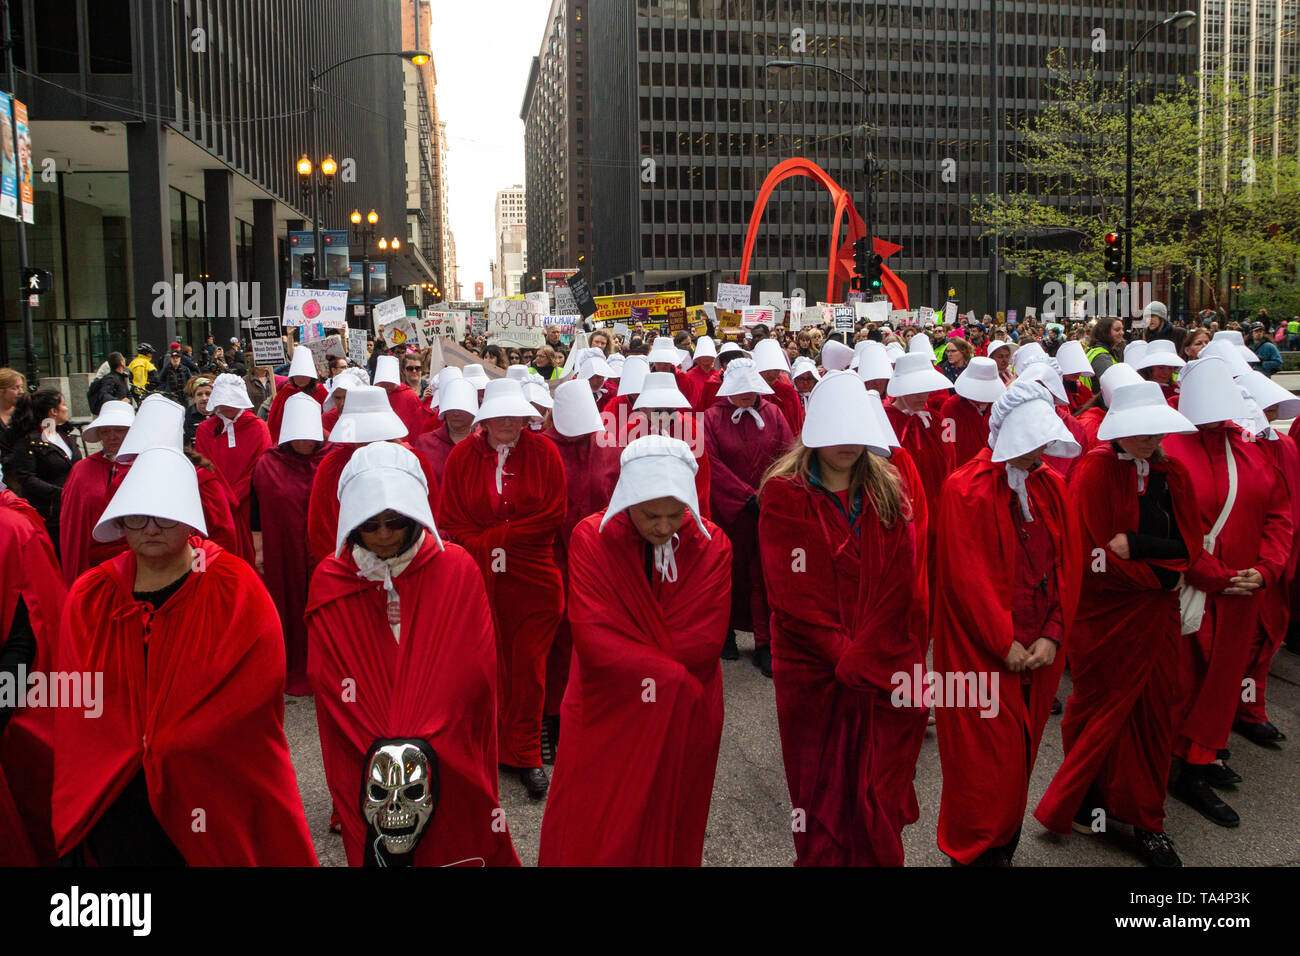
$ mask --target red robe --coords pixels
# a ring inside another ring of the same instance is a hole
[[[1259,609],[1259,621],[1250,649],[1245,676],[1253,682],[1253,693],[1238,702],[1237,716],[1239,720],[1256,723],[1267,721],[1266,702],[1266,683],[1271,664],[1286,637],[1292,610],[1291,589],[1300,552],[1300,462],[1300,452],[1293,437],[1286,433],[1276,432],[1278,438],[1258,440],[1257,445],[1271,456],[1284,478],[1290,504],[1293,529],[1291,554],[1285,572],[1285,581],[1279,581],[1277,586],[1264,589],[1256,598]]]
[[[1069,658],[1073,688],[1061,725],[1065,758],[1033,815],[1051,831],[1069,834],[1074,814],[1091,794],[1109,816],[1151,832],[1163,831],[1165,793],[1176,718],[1181,711],[1180,662],[1183,642],[1178,588],[1164,589],[1152,569],[1153,564],[1182,574],[1199,557],[1202,537],[1195,494],[1186,470],[1177,460],[1150,461],[1151,471],[1165,474],[1177,528],[1190,558],[1179,561],[1125,560],[1106,549],[1115,534],[1139,528],[1139,501],[1135,464],[1121,459],[1107,442],[1082,458],[1069,483],[1082,521],[1082,584],[1078,612],[1070,633]]]
[[[306,389],[299,389],[290,378],[285,386],[277,388],[266,422],[273,443],[278,446],[281,425],[283,417],[285,404],[292,395],[302,393],[309,394],[318,404],[322,405],[328,393],[322,383],[315,382]]]
[[[333,429],[342,413],[342,409],[336,405],[335,407],[323,413],[322,418],[322,426],[324,437],[328,440]]]
[[[1204,618],[1198,634],[1186,638],[1183,679],[1189,707],[1180,725],[1174,753],[1196,764],[1211,762],[1219,749],[1225,748],[1238,704],[1258,621],[1261,596],[1232,596],[1219,593],[1237,571],[1254,567],[1263,575],[1265,590],[1284,585],[1291,552],[1293,532],[1289,494],[1283,475],[1268,452],[1246,438],[1236,425],[1226,424],[1217,429],[1198,429],[1196,434],[1167,436],[1164,443],[1166,451],[1186,466],[1196,490],[1202,530],[1208,533],[1221,511],[1227,491],[1225,436],[1231,445],[1238,473],[1238,490],[1233,510],[1217,539],[1213,553],[1204,551],[1186,575],[1187,582],[1207,592]]]
[[[800,435],[805,416],[804,404],[797,390],[786,375],[778,374],[771,386],[773,390],[772,401],[779,407],[789,426],[791,434],[795,436]]]
[[[701,366],[695,364],[686,374],[691,380],[693,389],[692,406],[696,412],[702,412],[711,407],[715,400],[722,381],[721,373],[716,366],[707,371]]]
[[[447,459],[455,445],[452,441],[445,420],[435,429],[424,432],[410,446],[429,463],[431,472],[440,487],[443,481]]]
[[[82,572],[128,549],[124,539],[105,544],[93,540],[92,531],[105,509],[120,478],[130,467],[129,463],[118,463],[105,459],[101,451],[75,462],[63,487],[59,530],[61,541],[60,554],[65,582],[69,587]]]
[[[793,830],[798,865],[903,865],[902,828],[920,816],[912,780],[926,725],[924,709],[891,701],[894,674],[924,670],[926,638],[910,627],[918,593],[926,594],[924,527],[904,519],[885,529],[868,498],[863,498],[862,513],[851,527],[839,496],[791,477],[771,480],[763,490],[759,531],[764,573],[771,605],[773,669],[779,731],[792,808],[802,812],[805,826]]]
[[[438,522],[450,538],[470,552],[482,571],[496,629],[498,664],[498,761],[510,767],[541,767],[540,735],[543,712],[547,655],[564,607],[562,580],[553,555],[553,542],[563,523],[567,505],[563,464],[552,443],[525,427],[506,460],[501,493],[495,489],[498,454],[479,433],[458,444],[448,458]]]
[[[1085,405],[1093,399],[1094,393],[1088,386],[1078,382],[1071,391],[1069,383],[1064,383],[1069,401],[1069,410],[1071,414],[1075,414]]]
[[[607,508],[619,475],[621,450],[607,434],[586,435],[575,440],[564,437],[549,426],[543,433],[555,446],[564,466],[567,495],[566,515],[554,545],[555,560],[567,589],[568,573],[568,544],[574,529],[582,519]],[[561,620],[547,658],[544,714],[548,716],[558,715],[569,676],[572,646],[569,622],[566,614]]]
[[[388,392],[389,403],[393,412],[400,418],[409,431],[405,437],[408,442],[420,436],[429,420],[430,413],[420,400],[420,396],[407,385],[402,384]]]
[[[209,460],[234,493],[237,505],[234,509],[236,520],[246,528],[250,527],[250,501],[252,474],[258,459],[268,450],[274,446],[267,425],[250,410],[244,410],[237,419],[234,427],[235,445],[231,448],[228,435],[222,433],[223,419],[218,415],[211,416],[198,426],[194,446],[198,453]]]
[[[342,472],[356,450],[364,446],[357,444],[336,444],[331,446],[316,470],[311,490],[308,510],[307,539],[311,560],[315,563],[335,552],[339,513],[338,482]],[[397,442],[414,452],[419,460],[428,485],[428,495],[431,514],[438,514],[440,483],[427,459],[406,442]]]
[[[0,866],[53,865],[57,862],[50,817],[53,770],[54,709],[47,707],[19,708],[0,732]],[[0,633],[8,639],[19,599],[25,604],[37,651],[26,673],[47,673],[56,668],[57,644],[66,591],[52,543],[39,514],[26,500],[5,489],[0,494]]]
[[[652,421],[646,412],[633,412],[629,406],[626,419],[606,419],[612,426],[610,434],[616,436],[617,446],[620,453],[631,441],[652,433],[661,434],[686,442],[691,448],[696,460],[697,467],[695,482],[701,517],[711,518],[710,496],[711,482],[711,468],[703,433],[704,427],[703,416],[680,410],[672,412],[670,419]]]
[[[993,704],[986,710],[970,702],[958,707],[949,698],[937,703],[935,711],[943,780],[937,843],[945,854],[967,865],[987,850],[1011,843],[1020,829],[1026,809],[1029,777],[1061,674],[1079,589],[1081,549],[1078,521],[1063,479],[1049,467],[1040,466],[1028,473],[1027,486],[1034,521],[1043,523],[1035,532],[1047,536],[1052,554],[1052,591],[1058,604],[1063,640],[1052,665],[1029,672],[1011,672],[1003,661],[1015,639],[1028,648],[1039,635],[1018,633],[1013,622],[1013,608],[1023,597],[1014,585],[1020,549],[1011,509],[1019,506],[1008,486],[1005,465],[992,462],[988,448],[952,475],[943,490],[937,524],[948,530],[933,557],[935,564],[933,603],[933,670],[956,688],[960,676],[984,680]]]
[[[1106,409],[1098,405],[1084,411],[1075,418],[1075,422],[1082,430],[1084,438],[1082,445],[1082,453],[1086,454],[1100,442],[1097,436],[1098,431],[1106,413]]]
[[[284,650],[273,603],[254,571],[211,542],[195,537],[190,542],[205,558],[204,572],[190,574],[184,585],[156,612],[132,596],[137,560],[129,551],[83,574],[71,590],[62,623],[59,670],[103,672],[103,714],[93,719],[77,708],[57,708],[53,820],[58,853],[67,854],[82,842],[105,811],[143,767],[154,815],[189,866],[313,866],[316,860],[283,727]],[[203,809],[203,829],[197,826],[196,808]]]
[[[707,522],[708,540],[688,513],[678,532],[676,582],[666,582],[657,571],[647,578],[645,559],[647,544],[623,511],[598,532],[603,511],[579,523],[570,542],[570,618],[573,630],[574,668],[562,712],[563,735],[541,831],[539,866],[700,866],[723,724],[723,690],[719,658],[727,628],[727,601],[717,599],[729,585],[731,546],[719,528]]]
[[[219,545],[223,550],[234,554],[253,566],[256,558],[253,540],[247,523],[240,524],[235,515],[236,502],[234,493],[228,484],[217,472],[201,466],[195,466],[201,503],[207,531],[207,539]],[[107,496],[110,500],[119,488],[129,468],[125,466],[116,470],[112,477]],[[117,553],[125,553],[126,548],[119,548]]]
[[[728,397],[720,397],[704,415],[705,442],[710,462],[710,486],[711,516],[729,537],[733,549],[730,627],[739,631],[753,630],[756,647],[766,647],[769,642],[769,610],[758,544],[758,510],[746,508],[748,500],[756,497],[762,477],[775,460],[787,451],[793,440],[793,435],[779,407],[760,395],[756,408],[765,425],[761,430],[750,413],[745,410],[734,423],[731,416],[738,410]]]
[[[930,427],[926,427],[922,414],[908,415],[892,401],[885,406],[886,414],[900,444],[908,452],[919,471],[931,515],[937,514],[940,492],[945,481],[954,468],[954,442],[944,440],[944,431],[941,413],[930,411]],[[930,531],[932,541],[934,532],[933,526]]]
[[[1059,418],[1074,439],[1082,447],[1081,455],[1088,450],[1088,432],[1084,427],[1071,413],[1068,406],[1053,403],[1054,408]],[[1068,479],[1080,456],[1072,458],[1061,458],[1044,455],[1042,461],[1055,469],[1060,474]]]
[[[954,469],[963,465],[988,446],[990,404],[984,403],[982,412],[976,402],[955,394],[946,400],[939,414],[940,424],[943,430],[950,430]]]
[[[328,451],[328,446],[322,443],[312,455],[299,455],[287,444],[270,449],[258,462],[252,481],[261,520],[263,551],[263,580],[280,616],[286,653],[286,694],[305,696],[311,693],[307,678],[307,634],[304,618],[310,580],[317,564],[303,546],[308,537],[307,526],[308,506],[315,473]]]
[[[313,576],[307,618],[310,647],[309,676],[314,691],[325,772],[335,808],[339,808],[349,865],[361,865],[368,830],[359,803],[367,751],[378,738],[421,738],[429,742],[438,759],[440,798],[414,855],[417,866],[441,866],[480,860],[487,865],[519,866],[498,800],[496,725],[496,657],[490,613],[477,567],[465,550],[449,542],[442,549],[428,533],[413,560],[394,580],[401,607],[400,640],[395,640],[386,617],[383,583],[360,578],[351,551],[324,559]]]

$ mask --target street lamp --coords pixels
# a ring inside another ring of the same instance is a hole
[[[374,235],[374,227],[377,223],[379,218],[377,212],[372,209],[364,218],[366,226],[362,225],[363,217],[359,209],[354,209],[350,216],[353,227],[353,235],[362,251],[362,259],[363,277],[362,284],[363,312],[366,318],[366,328],[370,326],[370,286],[369,245]]]
[[[869,127],[870,123],[870,102],[871,92],[855,79],[852,75],[816,62],[787,60],[770,60],[765,63],[764,69],[781,69],[793,67],[799,67],[822,70],[833,74],[849,82],[863,94],[863,111]],[[863,217],[865,228],[866,249],[874,256],[873,223],[872,212],[874,204],[874,179],[876,170],[874,157],[869,147],[864,160],[864,171],[866,178],[866,191],[863,203]]]
[[[1148,28],[1128,49],[1125,57],[1124,80],[1126,99],[1126,179],[1125,212],[1123,228],[1125,244],[1124,278],[1129,282],[1135,281],[1132,260],[1133,212],[1134,193],[1133,180],[1133,97],[1131,70],[1133,54],[1148,36],[1161,27],[1171,26],[1180,31],[1188,29],[1197,19],[1197,14],[1190,10],[1184,10],[1170,16]]]

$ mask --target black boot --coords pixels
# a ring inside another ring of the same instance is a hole
[[[1211,763],[1204,766],[1204,778],[1209,785],[1217,788],[1234,787],[1244,779],[1226,764]]]
[[[1063,705],[1057,696],[1053,700],[1050,710],[1050,715],[1060,715],[1063,711]]]
[[[772,678],[773,674],[772,669],[772,660],[769,646],[756,646],[752,660],[754,666],[767,678]]]
[[[1199,812],[1212,822],[1227,828],[1233,828],[1240,825],[1239,815],[1219,797],[1210,786],[1205,777],[1205,766],[1183,762],[1182,771],[1170,789],[1171,794]]]
[[[549,780],[544,769],[539,767],[533,768],[519,768],[517,772],[520,780],[524,785],[530,798],[537,799],[544,797],[549,788]]]
[[[1234,722],[1233,727],[1234,731],[1254,743],[1272,749],[1272,745],[1285,740],[1286,736],[1269,721],[1257,722],[1247,722],[1239,720]]]
[[[729,629],[724,644],[722,651],[720,656],[722,660],[733,661],[739,659],[739,651],[737,647],[734,630]]]
[[[1149,866],[1160,868],[1182,867],[1182,862],[1175,850],[1172,841],[1166,834],[1142,830],[1134,827],[1134,835],[1137,842],[1139,854]]]

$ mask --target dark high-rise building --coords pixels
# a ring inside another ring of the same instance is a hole
[[[357,54],[402,50],[402,5],[395,0],[320,0],[10,0],[18,97],[28,105],[34,170],[35,223],[26,228],[29,263],[52,271],[55,289],[33,311],[38,367],[43,376],[93,371],[112,349],[126,352],[142,339],[163,350],[174,337],[199,347],[205,332],[246,337],[235,316],[160,316],[155,286],[181,276],[184,281],[259,283],[256,315],[280,314],[290,228],[310,228],[310,199],[304,196],[295,166],[299,156],[310,152],[308,75]],[[340,164],[322,226],[346,230],[352,209],[378,211],[380,232],[406,237],[407,205],[404,171],[403,75],[414,66],[397,57],[381,56],[344,64],[319,81],[319,157],[329,154]],[[23,333],[17,293],[16,235],[13,220],[0,218],[0,297],[4,302],[0,364],[23,366]],[[393,261],[396,283],[408,286],[442,277],[420,276],[405,257]]]
[[[584,9],[591,0],[553,0],[540,52],[533,60],[520,113],[525,125],[525,155],[527,202],[527,243],[531,267],[525,279],[525,289],[541,289],[541,270],[549,268],[581,268],[590,276],[592,263],[590,128],[587,118],[588,89],[590,83],[588,29]]]
[[[963,309],[988,310],[1037,302],[1031,277],[1002,277],[995,291],[989,275],[1001,274],[981,227],[971,222],[971,205],[986,194],[1026,189],[1029,176],[1016,160],[1015,128],[1049,95],[1048,55],[1058,49],[1077,59],[1093,58],[1102,76],[1120,82],[1126,44],[1173,11],[1167,0],[1137,0],[1117,6],[1072,2],[789,0],[588,0],[590,49],[589,158],[598,292],[685,287],[692,302],[707,298],[717,282],[736,278],[755,197],[770,169],[789,157],[811,158],[847,189],[861,211],[865,189],[864,156],[872,150],[880,165],[872,211],[874,234],[904,246],[887,264],[906,281],[914,303],[940,304],[953,287]],[[786,180],[769,201],[751,265],[751,282],[757,289],[805,289],[811,302],[825,296],[832,205],[824,190],[807,180]],[[1196,34],[1159,31],[1146,40],[1135,60],[1135,77],[1166,90],[1196,70]],[[820,69],[764,69],[769,59],[801,60],[842,71],[873,92],[869,99],[846,80]]]

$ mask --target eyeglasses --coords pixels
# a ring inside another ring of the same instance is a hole
[[[159,530],[172,530],[181,522],[175,520],[160,518],[156,516],[144,515],[127,515],[118,519],[122,526],[129,530],[137,531],[144,530],[148,525],[152,521]]]
[[[357,526],[357,530],[369,534],[379,531],[381,527],[387,531],[407,531],[414,527],[415,522],[411,518],[404,516],[397,516],[389,519],[372,518]]]
[[[418,373],[422,371],[422,366],[418,365],[409,365],[404,369],[408,373]]]

